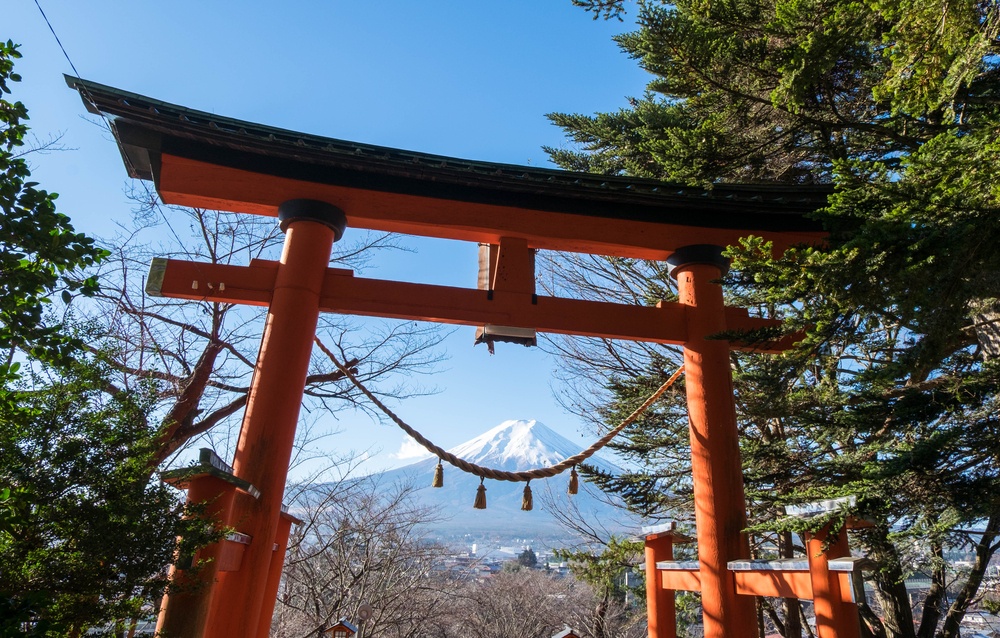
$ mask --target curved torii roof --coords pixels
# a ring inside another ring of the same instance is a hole
[[[274,216],[281,201],[298,198],[321,199],[346,211],[349,226],[495,244],[504,236],[525,237],[529,247],[662,260],[677,248],[688,244],[730,244],[747,235],[765,236],[779,247],[820,241],[824,237],[820,224],[807,215],[825,205],[831,187],[776,184],[720,185],[707,189],[656,181],[460,159],[316,136],[237,120],[183,107],[67,75],[67,84],[79,91],[89,111],[108,117],[130,176],[153,181],[165,203]]]

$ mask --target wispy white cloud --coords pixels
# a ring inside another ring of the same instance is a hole
[[[426,449],[410,436],[406,436],[403,441],[399,450],[391,456],[396,459],[401,460],[412,460],[425,458],[433,456]]]

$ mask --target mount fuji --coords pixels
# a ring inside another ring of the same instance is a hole
[[[569,537],[573,534],[551,514],[554,509],[619,534],[639,526],[624,511],[609,503],[607,497],[580,478],[578,495],[567,495],[569,471],[548,479],[536,479],[531,482],[534,505],[533,511],[521,511],[524,482],[485,480],[487,509],[479,510],[472,508],[481,479],[444,463],[444,487],[435,489],[430,486],[438,460],[434,457],[377,475],[377,480],[429,486],[415,491],[417,503],[439,510],[441,521],[429,526],[432,531],[451,536],[491,534],[541,538]],[[521,471],[550,466],[580,452],[578,446],[538,421],[532,420],[509,420],[474,438],[449,450],[452,454],[477,465],[505,471]],[[617,473],[619,468],[595,455],[586,461],[589,465]]]

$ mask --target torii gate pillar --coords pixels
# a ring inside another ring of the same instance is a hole
[[[236,476],[251,483],[260,490],[260,498],[237,497],[228,522],[252,537],[239,570],[222,574],[215,588],[205,638],[257,637],[276,535],[278,530],[287,472],[320,310],[320,296],[334,242],[341,237],[346,226],[346,216],[340,209],[320,201],[298,199],[285,202],[279,208],[278,220],[286,236],[266,320],[264,334],[255,367],[233,466]]]
[[[746,526],[746,510],[728,341],[707,338],[727,330],[722,286],[717,282],[728,270],[728,262],[722,255],[723,247],[711,245],[692,245],[679,248],[668,260],[671,276],[677,279],[679,302],[684,306],[687,337],[684,346],[685,383],[689,416],[693,482],[701,582],[704,634],[706,638],[739,638],[756,636],[755,599],[738,595],[733,574],[726,568],[729,561],[749,557],[749,544],[743,531]]]

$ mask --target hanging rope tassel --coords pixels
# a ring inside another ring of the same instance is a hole
[[[443,487],[443,466],[440,459],[435,469],[432,482],[432,488],[439,488]]]
[[[571,470],[570,478],[567,493],[570,495],[576,495],[578,491],[579,484],[577,471],[574,465]]]
[[[486,509],[486,489],[484,483],[485,478],[481,478],[481,483],[478,488],[477,493],[473,507],[476,509]]]
[[[526,484],[523,491],[523,496],[522,501],[521,510],[526,511],[531,511],[533,508],[533,499],[529,480]]]

